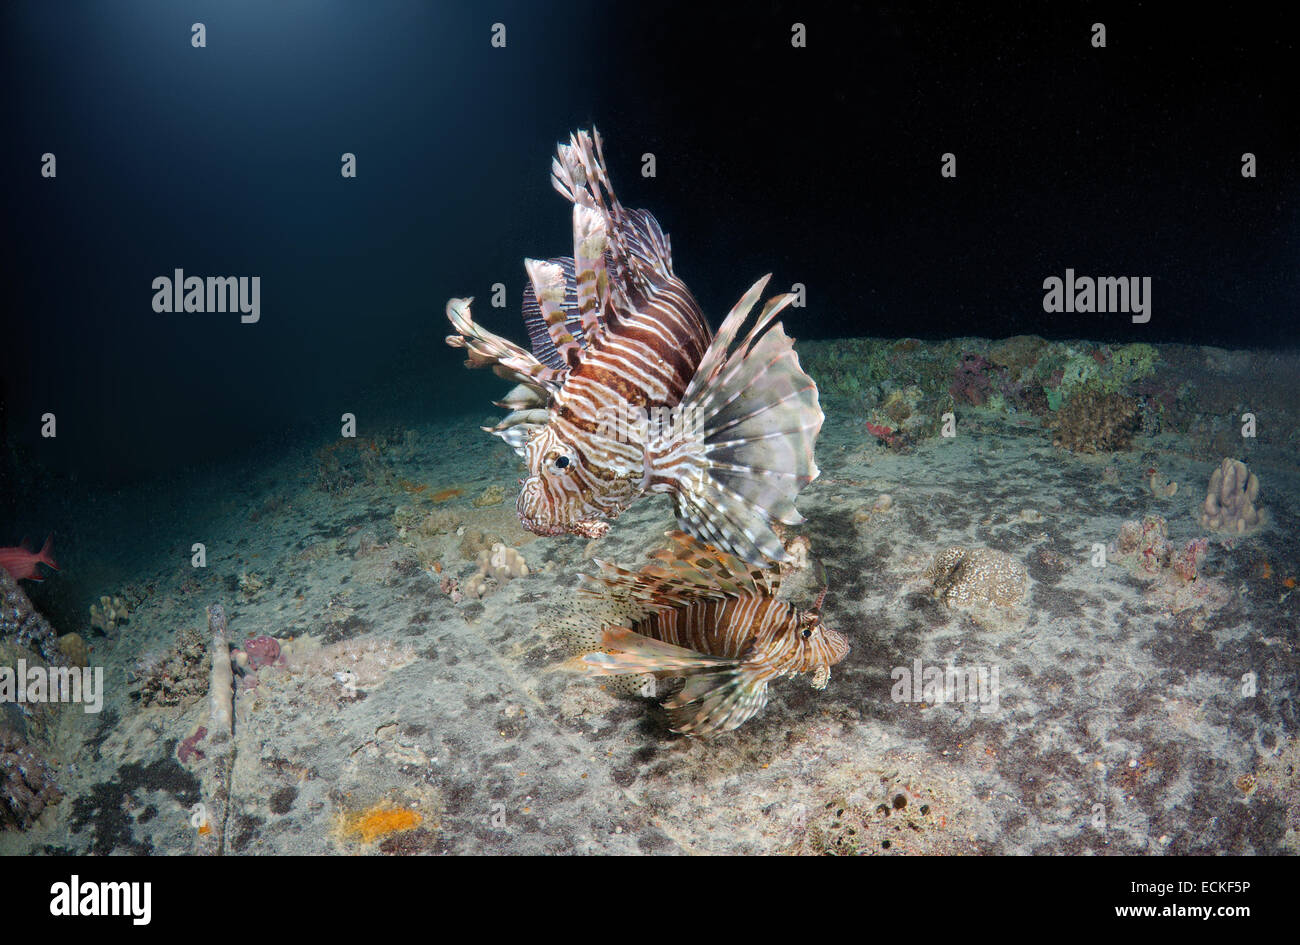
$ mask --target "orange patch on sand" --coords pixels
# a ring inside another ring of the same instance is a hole
[[[375,807],[365,812],[347,817],[344,823],[344,832],[349,835],[358,836],[366,843],[390,834],[412,829],[422,824],[423,818],[418,812],[399,808]]]
[[[1295,577],[1288,577],[1282,581],[1283,585],[1289,589],[1295,588],[1297,583]]]
[[[457,488],[448,488],[435,493],[430,497],[432,502],[441,503],[464,494],[464,490]]]

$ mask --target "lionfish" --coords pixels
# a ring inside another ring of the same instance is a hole
[[[780,589],[779,572],[751,567],[734,556],[679,531],[669,533],[670,547],[653,554],[651,562],[636,573],[598,559],[601,575],[584,575],[579,604],[566,622],[569,646],[578,653],[564,665],[591,675],[631,678],[633,674],[653,674],[659,678],[686,677],[685,686],[665,702],[675,732],[701,737],[735,729],[765,707],[770,681],[785,676],[812,672],[814,687],[825,688],[831,668],[850,652],[846,637],[822,623],[820,612],[825,590],[811,611],[802,611],[776,596]]]
[[[765,275],[745,293],[713,336],[690,289],[673,272],[669,238],[649,211],[623,208],[610,185],[598,132],[573,134],[552,162],[552,185],[573,204],[574,256],[525,262],[529,283],[522,298],[532,353],[482,328],[470,315],[471,299],[450,299],[446,312],[455,332],[446,342],[467,349],[469,367],[491,365],[497,374],[518,384],[499,405],[512,411],[499,425],[483,429],[500,436],[526,460],[528,469],[516,505],[521,525],[537,534],[601,537],[622,511],[646,492],[671,494],[680,528],[754,563],[791,560],[777,533],[781,525],[803,522],[794,505],[799,490],[819,475],[813,448],[824,419],[814,381],[802,370],[790,340],[774,317],[795,299],[786,293],[767,301],[750,331],[737,343],[739,332],[771,277]]]

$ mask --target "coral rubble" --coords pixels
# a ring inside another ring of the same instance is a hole
[[[183,629],[178,634],[175,646],[165,653],[147,652],[137,658],[132,674],[135,688],[130,695],[144,706],[187,706],[206,694],[209,682],[206,661],[206,649],[202,635],[194,629]]]
[[[1148,584],[1147,596],[1155,600],[1175,614],[1198,609],[1208,613],[1220,609],[1231,597],[1222,583],[1201,573],[1201,565],[1208,549],[1208,541],[1202,536],[1179,545],[1169,540],[1166,520],[1158,515],[1150,514],[1141,519],[1123,522],[1116,542],[1111,545],[1111,551],[1118,562]]]

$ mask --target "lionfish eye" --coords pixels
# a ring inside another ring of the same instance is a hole
[[[559,469],[566,469],[571,461],[567,455],[559,455],[554,460],[555,467]]]
[[[802,630],[802,635],[804,639],[810,638],[812,634],[812,628],[806,628]]]

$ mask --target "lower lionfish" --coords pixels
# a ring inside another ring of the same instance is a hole
[[[820,612],[824,591],[811,611],[802,611],[778,597],[780,575],[753,567],[682,532],[672,532],[670,547],[652,555],[652,562],[636,572],[599,560],[600,576],[585,575],[579,601],[561,633],[576,655],[564,666],[593,675],[632,678],[631,674],[653,674],[659,678],[686,677],[685,686],[663,704],[670,714],[673,731],[699,737],[735,729],[766,706],[769,681],[785,676],[812,672],[814,687],[825,688],[831,668],[850,652],[846,637],[822,623]]]
[[[790,560],[778,533],[779,526],[803,521],[794,504],[799,490],[818,476],[813,448],[824,419],[814,381],[803,371],[776,315],[795,298],[787,293],[767,301],[750,331],[737,343],[740,331],[771,277],[765,275],[746,292],[713,336],[690,289],[673,273],[669,239],[649,211],[624,209],[613,193],[605,166],[599,134],[573,134],[552,163],[552,185],[573,204],[574,256],[524,263],[529,277],[522,305],[533,353],[484,329],[470,317],[470,299],[450,299],[446,312],[456,332],[447,343],[467,349],[469,367],[491,365],[497,374],[519,384],[499,405],[514,411],[488,432],[499,435],[527,460],[528,472],[516,504],[521,523],[536,534],[601,537],[614,519],[637,498],[652,491],[672,494],[680,527],[753,563]]]

